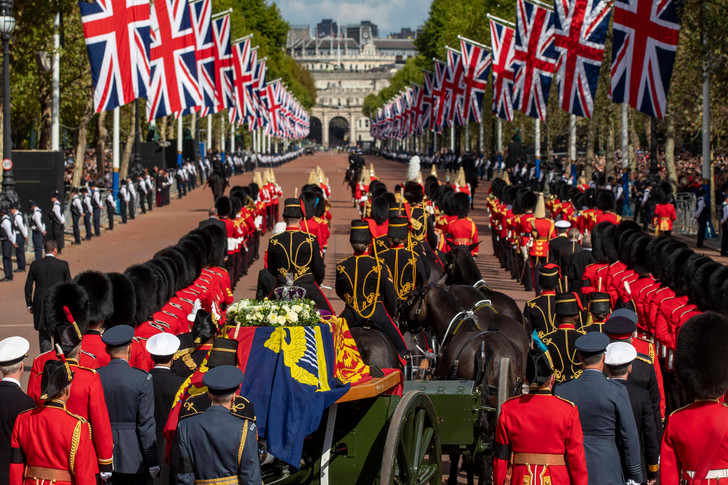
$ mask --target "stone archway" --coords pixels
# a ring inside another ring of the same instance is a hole
[[[307,140],[311,141],[314,143],[319,145],[322,144],[322,123],[320,119],[316,117],[310,117],[310,129],[308,137],[307,135]]]
[[[328,130],[329,147],[344,146],[348,146],[350,143],[350,130],[349,121],[345,118],[341,116],[336,116],[329,121]]]

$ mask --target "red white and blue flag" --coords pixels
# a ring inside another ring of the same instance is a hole
[[[482,103],[487,85],[487,81],[492,61],[492,56],[489,48],[468,39],[461,38],[461,58],[463,69],[463,73],[465,88],[462,111],[466,120],[472,122],[477,123],[481,122]]]
[[[605,41],[611,14],[611,0],[555,0],[554,20],[555,46],[558,58],[555,71],[559,95],[559,105],[569,113],[588,118],[592,115],[599,74],[605,46]]]
[[[552,11],[527,0],[517,0],[517,16],[515,42],[513,101],[513,106],[531,117],[545,120],[549,93],[556,62],[556,53],[554,45],[554,16]]]
[[[80,0],[79,4],[94,88],[94,108],[96,112],[107,111],[126,104],[137,98],[146,96],[150,80],[149,50],[151,41],[150,36],[150,5],[148,0],[100,0],[90,3]]]
[[[424,89],[421,85],[414,84],[412,87],[412,95],[413,99],[412,108],[412,113],[413,127],[412,125],[413,134],[417,136],[422,136],[424,133],[424,128],[423,126],[424,118],[423,114],[424,110],[423,106],[424,102]]]
[[[269,122],[267,126],[267,132],[269,135],[276,136],[279,134],[281,98],[281,92],[282,86],[280,80],[276,80],[266,84],[265,88],[266,92],[264,99],[268,115]]]
[[[447,76],[447,64],[435,59],[434,66],[435,70],[434,74],[433,93],[433,104],[431,124],[431,130],[437,133],[442,132],[447,126],[447,112],[449,108],[449,101],[445,87],[445,80]]]
[[[231,123],[236,122],[241,125],[244,121],[245,115],[245,106],[246,86],[253,83],[253,73],[248,70],[249,64],[252,53],[251,36],[246,37],[237,41],[232,45],[233,57],[233,68],[234,72],[233,79],[233,109],[229,111],[230,115],[229,120]]]
[[[216,74],[215,99],[215,107],[214,112],[219,112],[226,109],[234,107],[233,96],[233,63],[230,28],[230,15],[225,15],[212,21],[214,49],[214,66]]]
[[[192,23],[196,39],[196,52],[198,80],[202,97],[202,102],[200,105],[200,116],[205,116],[212,112],[215,106],[216,77],[213,32],[211,18],[211,0],[199,0],[190,4],[192,19]]]
[[[191,19],[191,12],[187,0],[156,0],[151,12],[150,87],[147,99],[147,117],[149,121],[166,115],[170,115],[201,104],[201,96],[197,73],[196,48],[196,41]]]
[[[513,121],[513,102],[512,97],[514,74],[513,70],[515,30],[498,21],[490,19],[491,45],[493,53],[493,61],[492,65],[493,75],[493,93],[492,112],[500,118],[509,121]]]
[[[424,71],[423,99],[422,104],[422,127],[423,131],[430,128],[432,126],[431,122],[433,118],[433,94],[434,76],[432,72]]]
[[[648,115],[663,118],[666,110],[667,96],[675,59],[681,24],[682,0],[614,0],[614,13],[610,98],[617,103],[627,103],[632,107]]]
[[[466,89],[464,78],[464,70],[460,51],[447,47],[447,75],[445,79],[444,89],[447,91],[447,98],[449,102],[448,115],[448,126],[464,126],[464,96]]]

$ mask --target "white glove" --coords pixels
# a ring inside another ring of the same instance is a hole
[[[160,466],[149,467],[149,475],[152,477],[150,478],[155,478],[160,472]]]
[[[201,308],[201,301],[198,299],[196,299],[193,305],[191,312],[187,317],[188,321],[194,322],[197,313]]]
[[[632,295],[630,286],[629,282],[625,280],[624,282],[624,286],[627,293],[627,294],[631,296]]]
[[[100,472],[100,477],[103,482],[107,482],[111,477],[112,476],[112,472]]]

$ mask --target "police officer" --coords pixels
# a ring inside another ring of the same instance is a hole
[[[43,239],[46,234],[46,227],[42,219],[42,213],[40,208],[38,208],[37,203],[33,200],[29,201],[30,217],[30,223],[31,235],[35,256],[35,260],[40,260],[43,256]]]
[[[12,203],[10,207],[11,216],[16,237],[16,244],[15,249],[17,265],[15,272],[25,272],[26,266],[25,247],[25,243],[28,237],[28,231],[24,216],[18,209],[17,203]]]
[[[208,397],[212,404],[203,411],[181,415],[175,439],[179,452],[179,463],[177,467],[177,483],[181,485],[206,484],[231,485],[259,485],[262,481],[257,442],[257,430],[254,419],[247,411],[246,406],[239,406],[236,395],[244,376],[241,370],[234,366],[222,365],[214,368],[205,373],[202,380],[208,391]]]
[[[96,485],[94,456],[89,425],[84,419],[67,410],[66,405],[71,395],[70,389],[74,374],[68,363],[62,360],[54,360],[46,363],[43,371],[42,384],[42,392],[47,398],[42,406],[31,412],[21,413],[16,420],[12,435],[10,453],[10,485],[35,485],[42,482],[53,483],[59,485]]]
[[[129,219],[135,219],[136,211],[136,203],[138,196],[133,182],[130,176],[126,180],[126,186],[129,196],[128,201]]]
[[[0,243],[2,251],[2,258],[4,274],[4,278],[0,282],[13,281],[12,258],[13,247],[17,247],[16,238],[16,234],[9,214],[9,204],[3,201],[0,205]]]
[[[584,485],[588,483],[587,467],[584,454],[582,426],[579,420],[579,412],[572,402],[552,395],[552,389],[555,382],[553,370],[548,353],[535,349],[528,353],[526,367],[526,380],[530,386],[528,395],[513,397],[503,404],[496,431],[494,461],[494,484],[499,485],[520,485],[524,483],[539,485],[570,483],[574,485]],[[508,474],[512,477],[509,483],[505,480]]]
[[[98,238],[100,235],[100,228],[101,212],[103,204],[102,204],[100,191],[99,191],[96,183],[92,181],[91,186],[91,203],[92,207],[93,221],[94,235]]]
[[[584,371],[579,377],[556,387],[555,394],[574,403],[578,409],[584,435],[584,448],[590,485],[612,485],[623,484],[629,480],[639,483],[642,479],[639,445],[639,437],[629,399],[627,389],[622,385],[609,381],[603,373],[606,348],[610,339],[602,333],[591,332],[578,338],[575,344]]]
[[[270,238],[268,249],[268,270],[276,279],[278,288],[285,285],[295,285],[305,289],[307,297],[315,301],[318,309],[334,312],[319,287],[325,275],[325,268],[318,243],[316,237],[301,231],[300,226],[303,213],[300,200],[293,198],[287,198],[284,204],[283,218],[286,223],[286,231]]]
[[[79,224],[81,219],[84,215],[83,203],[80,197],[78,188],[74,187],[71,190],[71,197],[70,210],[72,218],[72,224],[74,240],[72,245],[81,245],[81,237]]]
[[[82,202],[84,211],[83,214],[84,225],[86,233],[86,236],[85,240],[91,240],[92,236],[92,218],[94,209],[93,207],[92,198],[87,188],[83,187],[81,190]]]
[[[0,341],[0,401],[0,485],[8,485],[10,460],[11,436],[14,425],[18,415],[22,412],[35,407],[35,402],[22,391],[20,382],[25,370],[23,360],[27,356],[30,345],[26,339],[18,336],[13,336]]]
[[[114,226],[114,217],[116,209],[116,201],[113,194],[113,191],[109,190],[108,189],[105,201],[107,212],[108,226],[108,230],[113,230]]]
[[[137,182],[139,193],[139,203],[142,214],[146,214],[146,204],[147,200],[148,190],[146,183],[142,175],[137,175]]]
[[[637,352],[631,344],[624,342],[613,342],[608,345],[605,356],[606,375],[613,381],[626,387],[628,393],[640,439],[640,445],[641,461],[644,475],[641,483],[654,483],[658,476],[660,443],[659,436],[660,431],[655,426],[654,413],[649,393],[628,380],[632,369],[632,364],[637,356]]]
[[[120,325],[108,329],[101,337],[111,359],[110,363],[98,371],[101,378],[114,437],[113,474],[111,480],[113,485],[126,484],[146,484],[147,476],[156,477],[160,470],[159,459],[156,438],[156,426],[154,416],[154,394],[151,375],[129,365],[130,347],[134,334],[134,328],[127,325]]]
[[[180,347],[180,339],[175,335],[168,333],[160,333],[152,336],[146,343],[146,348],[155,364],[150,372],[152,376],[154,393],[154,411],[157,440],[157,445],[159,456],[164,456],[165,442],[163,431],[173,405],[177,393],[185,380],[183,377],[173,374],[170,368],[174,355]],[[159,479],[160,485],[166,485],[170,483],[169,469],[165,460],[161,460],[161,469]]]
[[[531,328],[539,339],[556,329],[556,291],[560,281],[560,268],[554,264],[542,265],[539,271],[539,285],[541,289],[541,295],[526,302],[523,313],[525,320],[530,322]]]
[[[399,330],[390,317],[395,314],[398,299],[389,269],[382,262],[367,254],[372,242],[370,230],[366,221],[355,220],[351,222],[350,242],[354,251],[354,255],[339,262],[336,267],[335,287],[336,293],[347,305],[340,315],[351,326],[360,326],[372,324],[390,338],[402,357],[408,349]]]
[[[66,221],[64,213],[59,199],[61,194],[57,191],[51,195],[52,206],[50,216],[50,233],[51,239],[56,241],[58,252],[59,255],[64,247],[64,228]]]
[[[120,186],[118,194],[120,206],[119,206],[121,218],[121,224],[127,224],[127,216],[129,197],[130,197],[128,188],[126,184],[125,184],[120,184]]]

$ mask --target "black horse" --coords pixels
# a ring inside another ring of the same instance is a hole
[[[215,201],[224,194],[226,188],[228,187],[229,183],[228,179],[223,170],[221,166],[219,170],[214,170],[211,174],[206,183],[211,189],[213,193],[214,202]]]
[[[522,312],[514,300],[510,297],[503,293],[492,290],[485,282],[471,252],[475,245],[463,246],[452,245],[450,252],[445,256],[444,267],[445,265],[446,284],[451,285],[466,285],[471,286],[476,289],[489,300],[494,309],[500,314],[506,315],[521,323],[524,321]],[[462,302],[467,307],[467,302]]]
[[[344,184],[349,186],[351,190],[352,197],[354,197],[357,185],[360,179],[363,168],[363,164],[356,163],[354,164],[350,163],[349,167],[347,169],[343,182]]]

